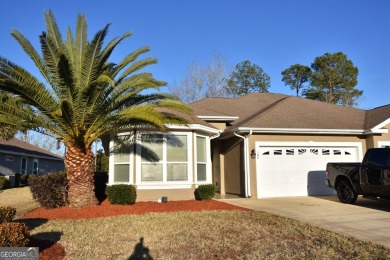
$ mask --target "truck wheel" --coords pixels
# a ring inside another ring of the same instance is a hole
[[[342,180],[337,184],[336,189],[338,198],[342,203],[351,204],[355,203],[357,199],[357,195],[348,181],[344,180]]]

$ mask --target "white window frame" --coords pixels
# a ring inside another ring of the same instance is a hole
[[[32,167],[32,174],[34,174],[38,175],[39,171],[39,159],[37,158],[33,158]],[[34,165],[36,162],[36,168],[35,170]]]
[[[208,184],[212,183],[212,176],[211,171],[212,173],[211,158],[210,140],[209,136],[197,134],[195,134],[194,140],[194,169],[195,173],[194,175],[195,181],[195,185],[204,184]],[[197,137],[200,137],[205,138],[206,146],[206,180],[202,181],[198,181],[197,170],[198,161],[197,160]]]
[[[27,174],[27,172],[28,166],[27,168],[28,162],[27,157],[21,157],[20,172],[22,174]],[[23,168],[23,160],[25,160],[26,164],[25,162],[25,167],[23,170],[22,166]]]
[[[114,159],[115,154],[111,154],[109,157],[109,185],[118,184],[134,184],[133,180],[134,178],[133,167],[134,169],[134,147],[135,146],[131,145],[129,153],[129,161],[127,162],[115,162],[115,157]],[[129,182],[121,182],[115,181],[115,175],[114,168],[115,170],[115,165],[126,165],[128,164],[129,166]],[[131,136],[130,139],[133,135],[134,136],[132,132],[127,132],[125,133],[121,133],[117,135],[118,137],[123,136]],[[114,150],[115,141],[111,139],[110,144],[110,151]]]
[[[14,161],[14,156],[12,155],[6,155],[6,161]]]
[[[193,153],[192,144],[192,134],[189,132],[170,132],[166,133],[154,132],[146,132],[142,133],[139,133],[139,135],[146,134],[154,134],[163,136],[163,159],[158,163],[161,163],[163,168],[163,181],[141,181],[141,167],[142,163],[141,151],[142,143],[141,138],[137,138],[136,155],[136,184],[138,189],[186,189],[191,188],[193,181],[192,177],[193,175],[192,171],[193,165],[192,157]],[[187,137],[187,153],[188,157],[187,166],[187,173],[188,177],[187,180],[179,181],[167,181],[167,164],[168,166],[167,157],[167,144],[166,140],[168,135],[179,135]]]

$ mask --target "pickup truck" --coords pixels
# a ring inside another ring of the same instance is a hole
[[[390,199],[390,148],[372,148],[367,150],[363,160],[361,163],[328,163],[326,170],[326,185],[335,189],[339,200],[343,203],[352,204],[356,202],[358,195],[362,195],[368,197],[372,197],[384,199]]]

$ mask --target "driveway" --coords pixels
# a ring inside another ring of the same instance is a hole
[[[359,198],[355,205],[341,204],[335,196],[325,196],[323,197],[300,197],[257,199],[252,198],[250,199],[237,198],[233,199],[222,199],[224,202],[243,207],[259,211],[263,211],[299,220],[304,222],[309,223],[334,231],[355,237],[361,240],[373,242],[390,248],[390,202]]]

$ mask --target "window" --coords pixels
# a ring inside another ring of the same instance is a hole
[[[197,158],[196,156],[197,162],[197,181],[206,181],[207,179],[207,157],[206,142],[206,138],[201,136],[197,136],[196,138],[196,142]]]
[[[179,133],[161,134],[143,134],[141,137],[141,141],[138,146],[140,166],[139,178],[142,183],[159,182],[186,182],[190,181],[190,147],[190,141],[191,137],[189,133]]]
[[[114,141],[114,147],[112,148],[114,165],[114,174],[113,178],[115,183],[131,183],[130,179],[131,165],[131,160],[132,140],[132,136],[128,135],[122,135],[117,137]]]
[[[10,155],[6,155],[6,161],[14,161],[14,156]]]
[[[26,174],[27,166],[27,159],[26,157],[22,157],[21,160],[21,168],[20,173],[22,174]]]
[[[33,166],[32,173],[34,174],[38,174],[38,159],[34,158],[33,161]]]

